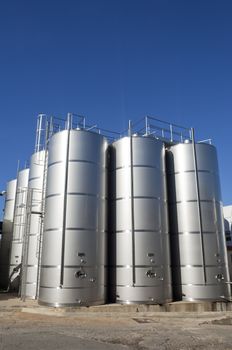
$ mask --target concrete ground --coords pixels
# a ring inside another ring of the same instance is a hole
[[[83,308],[57,309],[40,307],[33,300],[25,303],[11,295],[0,295],[0,350],[58,350],[62,349],[73,350],[98,350],[113,349],[117,350],[126,349],[136,350],[157,349],[161,350],[165,349],[188,350],[198,349],[211,350],[232,349],[232,311],[200,312],[160,312],[153,308],[114,306],[109,306],[89,308]]]

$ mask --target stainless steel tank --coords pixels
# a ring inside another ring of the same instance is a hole
[[[7,183],[5,199],[4,215],[3,218],[2,234],[0,250],[0,287],[4,289],[8,287],[9,280],[8,276],[9,272],[10,254],[11,245],[12,241],[13,227],[13,222],[15,202],[17,180],[15,179]]]
[[[43,237],[39,295],[39,303],[54,306],[103,304],[105,300],[105,290],[106,280],[105,275],[106,253],[106,191],[107,187],[106,180],[106,156],[107,142],[105,138],[99,134],[83,130],[73,130],[60,131],[51,138],[48,151],[48,162],[44,228]]]
[[[111,287],[110,299],[119,303],[145,303],[150,304],[166,302],[172,300],[171,284],[169,238],[167,205],[166,190],[165,157],[164,143],[152,137],[144,137],[134,136],[122,138],[112,144],[110,150],[110,195],[109,240],[109,279]]]
[[[217,157],[215,146],[203,143],[188,143],[180,144],[170,147],[167,153],[168,187],[172,255],[173,288],[175,299],[192,300],[206,299],[209,300],[221,300],[229,297],[230,291],[229,285],[227,283],[229,279],[225,240],[219,177]]]
[[[29,173],[29,169],[24,169],[19,172],[17,178],[17,183],[16,194],[14,215],[13,226],[13,236],[11,248],[10,259],[10,263],[9,276],[12,282],[11,285],[12,289],[18,290],[19,286],[21,268],[18,267],[22,262],[22,249],[25,230],[26,224],[26,217],[27,195],[28,183]],[[17,271],[14,270],[17,269]]]
[[[32,154],[30,165],[28,188],[27,213],[27,223],[23,248],[23,264],[21,286],[21,298],[23,299],[27,298],[34,299],[38,296],[38,285],[40,254],[42,222],[43,191],[46,171],[45,164],[46,159],[44,150]]]

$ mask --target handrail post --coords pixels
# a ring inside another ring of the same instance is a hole
[[[173,127],[171,123],[170,126],[170,139],[171,137],[170,141],[173,142]]]
[[[145,128],[146,132],[145,130],[145,136],[149,135],[148,134],[148,126],[149,128],[148,123],[148,118],[146,115],[145,120]]]

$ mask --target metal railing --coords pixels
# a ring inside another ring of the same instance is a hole
[[[192,141],[192,133],[191,128],[184,127],[179,125],[167,122],[152,116],[146,116],[135,122],[129,122],[129,128],[128,135],[132,134],[143,136],[152,136],[165,142],[172,143],[182,143],[187,140]]]
[[[48,128],[49,127],[47,118],[46,114],[39,114],[37,118],[36,136],[35,145],[35,152],[38,152],[44,149],[45,147],[46,140],[47,136]]]
[[[45,148],[45,143],[48,143],[52,135],[63,130],[73,129],[91,131],[100,134],[108,139],[109,142],[113,142],[125,136],[149,136],[163,141],[168,144],[183,143],[187,141],[192,142],[193,139],[192,134],[192,128],[183,126],[165,121],[159,118],[148,115],[136,121],[129,121],[128,128],[120,132],[110,130],[99,127],[97,124],[88,124],[86,121],[86,117],[82,115],[74,113],[68,113],[66,118],[62,117],[53,116],[49,118],[44,114],[40,114],[38,117],[36,135],[35,152]],[[212,144],[212,139],[205,139],[197,142],[200,143],[207,143]]]
[[[86,122],[86,118],[85,116],[73,113],[67,113],[67,118],[55,117],[54,116],[50,117],[49,123],[48,140],[49,140],[52,135],[63,130],[73,129],[74,130],[82,130],[91,131],[100,134],[105,137],[111,142],[112,142],[121,137],[121,133],[106,129],[101,128],[96,124],[87,124]]]

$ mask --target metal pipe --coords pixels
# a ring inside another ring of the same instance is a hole
[[[131,121],[129,121],[129,129],[128,129],[130,140],[130,158],[131,178],[131,225],[132,245],[132,276],[133,286],[135,286],[136,280],[135,261],[135,227],[134,208],[134,183],[133,164],[133,143],[132,128]]]
[[[20,160],[18,160],[17,163],[16,177],[17,179],[18,175],[20,167]]]
[[[38,137],[38,133],[39,123],[39,119],[37,116],[37,120],[36,133],[35,147],[34,151],[36,152],[37,151]]]
[[[149,135],[148,134],[148,118],[146,115],[145,120],[145,128],[146,132],[145,130],[145,136]]]
[[[192,132],[193,128],[192,128],[190,129],[189,130],[189,137],[192,142],[192,136],[193,138]]]
[[[37,152],[41,149],[40,148],[41,137],[42,125],[42,120],[43,116],[41,115],[39,115],[39,121],[38,136],[38,140],[36,153]]]
[[[169,141],[173,142],[173,127],[171,123],[170,126],[170,134],[171,140]]]
[[[212,143],[212,139],[204,139],[206,140],[201,140],[197,142],[199,143],[207,143],[211,145]]]
[[[68,113],[67,116],[67,120],[66,129],[68,130],[72,129],[72,113]]]
[[[97,128],[97,124],[95,125],[94,125],[85,129],[88,131],[89,131],[93,129]]]
[[[48,130],[49,130],[48,136],[49,134],[49,140],[52,135],[53,135],[54,131],[54,119],[52,115],[50,118]]]
[[[198,214],[199,224],[199,228],[201,240],[201,247],[202,257],[203,271],[204,283],[206,284],[207,282],[205,258],[204,240],[203,231],[202,219],[201,206],[200,197],[199,182],[198,169],[196,152],[195,137],[194,132],[194,128],[191,128],[192,145],[193,155],[194,164],[195,172],[196,189],[197,199]]]

